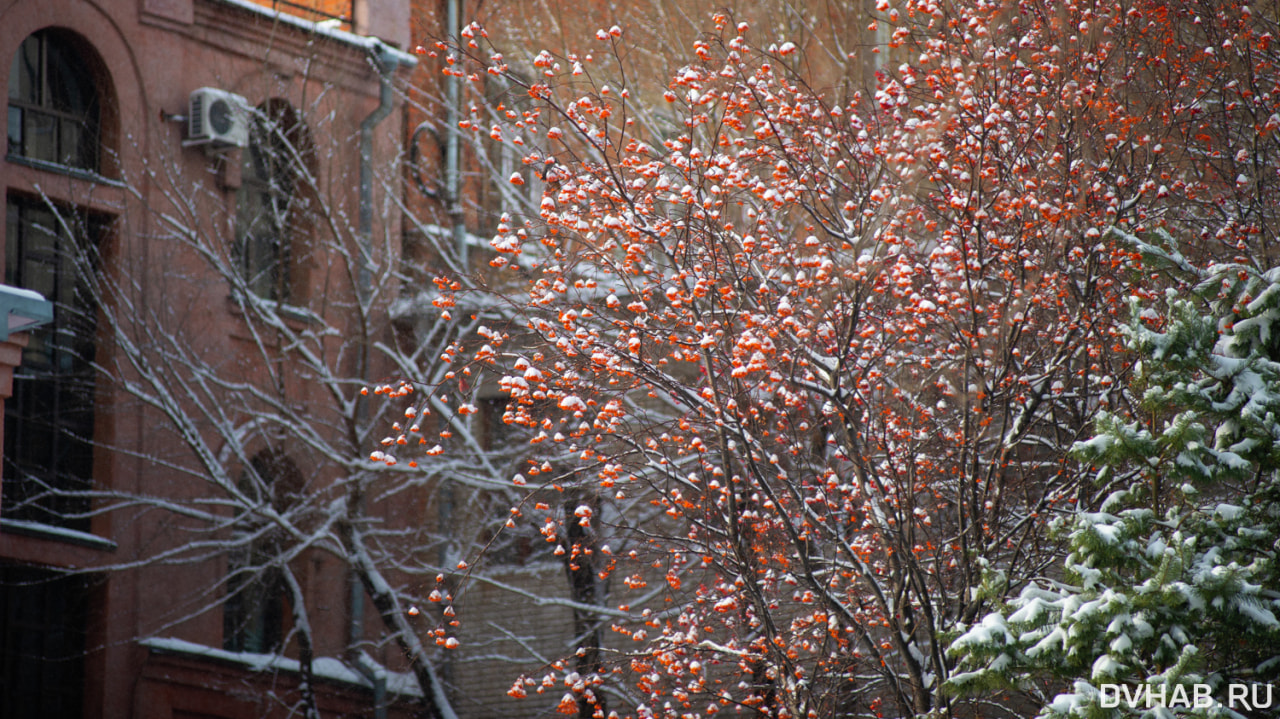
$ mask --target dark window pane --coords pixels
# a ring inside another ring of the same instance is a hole
[[[47,96],[43,104],[53,110],[82,116],[90,111],[96,112],[96,95],[89,76],[76,54],[64,43],[53,41],[46,41],[45,75],[47,87]]]
[[[83,578],[63,576],[44,570],[28,567],[0,565],[0,715],[8,719],[32,719],[48,717],[79,718],[82,712],[84,673],[85,627],[87,612],[87,584]]]
[[[10,72],[9,97],[38,105],[41,101],[39,90],[41,85],[40,80],[42,34],[38,33],[26,38],[15,54]]]
[[[81,213],[67,211],[61,217],[37,201],[11,197],[7,206],[6,283],[35,290],[54,302],[54,322],[30,332],[30,341],[14,379],[13,395],[5,404],[5,427],[3,500],[7,517],[87,531],[89,502],[86,492],[91,484],[93,459],[94,395],[93,363],[96,337],[96,313],[87,282],[93,271],[93,224]]]
[[[85,128],[81,122],[62,118],[59,136],[59,164],[70,166],[84,166],[84,159],[81,146],[82,138],[85,132]]]
[[[281,106],[268,106],[255,115],[248,148],[242,153],[242,184],[237,196],[237,230],[235,252],[244,279],[253,293],[267,299],[292,302],[291,270],[293,261],[291,237],[297,234],[303,208],[295,196],[299,174],[297,164],[302,154],[298,146],[305,136],[305,129],[296,119],[291,109]]]
[[[21,98],[21,93],[22,75],[23,69],[21,65],[21,45],[19,51],[15,55],[10,65],[8,85],[8,97],[12,99]]]
[[[285,613],[288,605],[283,574],[272,562],[281,554],[282,541],[278,534],[263,526],[259,520],[247,513],[241,515],[235,538],[239,545],[229,553],[227,594],[224,604],[224,648],[230,651],[268,653],[280,651],[283,643]],[[295,466],[282,455],[268,452],[254,457],[238,483],[241,492],[260,501],[268,501],[277,511],[286,512],[305,484]]]
[[[232,571],[257,571],[254,576],[235,576],[228,583],[229,594],[224,606],[224,649],[237,652],[269,653],[280,651],[283,639],[284,586],[279,571],[272,568],[252,568],[243,557],[239,558],[232,554]],[[253,556],[260,561],[266,557]],[[248,554],[257,555],[252,549]]]
[[[6,237],[10,238],[6,245],[6,268],[15,267],[18,261],[20,244],[11,239],[17,237],[20,226],[20,217],[21,213],[19,207],[13,203],[6,203]],[[6,279],[11,274],[6,270]]]
[[[8,147],[7,152],[11,153],[22,154],[23,129],[23,112],[21,108],[10,105],[8,115]]]
[[[24,137],[24,143],[21,154],[28,158],[50,162],[57,162],[57,136],[58,124],[55,118],[44,113],[28,109],[25,114],[23,131]]]

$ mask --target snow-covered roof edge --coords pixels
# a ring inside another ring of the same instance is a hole
[[[301,31],[323,36],[342,43],[372,51],[381,50],[396,58],[399,63],[414,68],[418,63],[418,59],[415,55],[398,49],[378,38],[360,35],[341,29],[327,26],[319,22],[311,21],[281,12],[255,3],[250,0],[214,0],[225,5],[230,5],[297,28]]]
[[[246,652],[233,652],[174,638],[145,638],[138,643],[152,650],[180,655],[202,657],[240,665],[251,671],[258,672],[275,670],[300,673],[300,663],[296,660],[274,654],[265,654]],[[317,657],[313,662],[313,672],[317,678],[370,689],[370,683],[363,675],[347,666],[345,662],[333,657]],[[386,671],[388,692],[402,696],[421,697],[421,692],[412,674]]]

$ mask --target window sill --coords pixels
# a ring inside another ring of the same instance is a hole
[[[91,183],[121,188],[125,188],[125,183],[114,179],[108,178],[96,172],[47,161],[30,158],[10,153],[5,156],[5,160],[10,163],[34,169],[66,176]]]
[[[66,543],[88,548],[114,552],[118,546],[116,542],[90,533],[34,522],[18,520],[0,519],[0,532]]]

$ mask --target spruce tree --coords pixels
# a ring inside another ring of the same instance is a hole
[[[1265,270],[1239,263],[1197,268],[1176,252],[1125,235],[1152,261],[1189,280],[1190,294],[1169,289],[1160,310],[1131,298],[1131,319],[1123,334],[1135,361],[1131,389],[1140,409],[1128,416],[1103,412],[1097,417],[1094,437],[1073,447],[1075,458],[1098,467],[1096,480],[1105,498],[1097,507],[1082,507],[1056,521],[1069,549],[1060,576],[1042,578],[960,635],[949,648],[961,671],[949,682],[951,691],[968,694],[994,689],[1030,689],[1043,698],[1042,716],[1087,718],[1246,717],[1270,715],[1280,698],[1268,710],[1229,701],[1228,684],[1272,684],[1280,673],[1280,581],[1276,569],[1280,518],[1280,268]],[[998,593],[1002,577],[994,568],[987,584]],[[1108,686],[1108,698],[1101,693],[1103,685],[1124,685],[1127,696]]]

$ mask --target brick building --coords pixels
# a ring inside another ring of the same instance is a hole
[[[7,364],[22,356],[5,410],[3,501],[0,505],[0,717],[250,717],[287,715],[301,706],[303,657],[310,656],[317,704],[325,716],[406,716],[418,711],[417,688],[395,643],[387,643],[371,596],[333,553],[302,543],[294,552],[259,562],[258,555],[289,544],[261,516],[296,528],[298,497],[334,493],[335,472],[277,430],[254,429],[246,406],[225,420],[241,434],[223,433],[209,411],[249,389],[268,405],[309,408],[317,387],[295,377],[287,337],[338,331],[369,319],[369,282],[334,257],[355,242],[368,266],[391,263],[381,253],[399,233],[396,172],[358,183],[361,164],[395,167],[404,124],[390,88],[408,69],[408,0],[320,3],[318,14],[292,3],[237,0],[44,0],[0,5],[0,61],[6,62],[7,152],[0,165],[7,221],[0,233],[6,284],[38,291],[57,305],[53,323],[4,345]],[[160,372],[173,372],[178,394],[210,367],[223,372],[205,406],[188,394],[166,405]],[[328,441],[342,422],[317,415],[316,436]],[[393,516],[370,499],[370,515]],[[211,486],[214,467],[232,468]],[[187,435],[175,419],[195,417]],[[385,318],[363,336],[388,331]],[[350,226],[321,222],[349,216]]]

